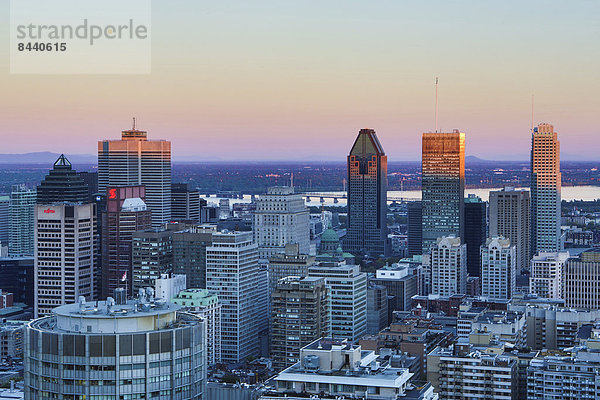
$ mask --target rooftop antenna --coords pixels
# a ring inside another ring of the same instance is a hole
[[[436,91],[435,98],[435,131],[437,134],[438,130],[438,77],[436,77],[435,84],[435,93]]]
[[[532,94],[531,103],[531,134],[533,134],[534,124],[534,94]]]
[[[294,175],[292,171],[291,176],[291,181],[290,185],[293,189],[294,185]]]
[[[136,130],[136,119],[137,118],[133,117],[133,130]]]

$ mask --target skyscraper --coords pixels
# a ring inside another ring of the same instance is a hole
[[[389,250],[387,223],[387,158],[374,130],[368,129],[361,129],[353,145],[347,158],[348,182],[348,213],[347,232],[344,245],[347,251],[355,254],[365,252],[375,255],[388,254]]]
[[[410,257],[423,254],[422,227],[422,201],[412,201],[407,203],[407,207],[408,231],[408,256]]]
[[[181,221],[200,222],[200,195],[198,190],[189,189],[189,185],[184,183],[171,184],[171,221]]]
[[[521,274],[523,270],[529,270],[529,265],[531,257],[530,248],[530,195],[529,191],[521,190],[516,190],[510,186],[500,191],[490,191],[489,218],[489,237],[502,236],[510,240],[512,245],[516,247],[516,261],[517,273]]]
[[[9,256],[33,256],[34,252],[34,211],[37,195],[36,189],[30,189],[22,185],[13,185],[10,196],[9,213]]]
[[[106,211],[103,215],[102,232],[102,298],[106,298],[113,295],[114,289],[127,286],[122,282],[122,278],[125,274],[128,281],[127,287],[131,289],[132,267],[132,237],[135,232],[151,228],[151,214],[144,201],[146,189],[142,186],[128,186],[124,187],[107,187]]]
[[[424,133],[422,137],[422,227],[423,253],[427,252],[436,245],[438,237],[453,235],[464,240],[464,207],[465,163],[465,134],[455,129],[452,133]]]
[[[485,244],[487,236],[487,203],[483,201],[477,196],[471,194],[465,199],[464,222],[464,242],[467,247],[467,271],[469,276],[480,276],[481,260],[480,247]]]
[[[189,288],[206,288],[206,249],[212,245],[212,239],[213,235],[216,231],[216,226],[212,225],[189,225],[173,232],[173,272],[177,274],[182,274],[186,276],[187,282]],[[181,224],[168,224],[169,230],[174,225],[173,228]]]
[[[65,304],[74,303],[82,296],[89,300],[93,300],[95,280],[97,235],[95,204],[56,203],[52,205],[43,205],[39,204],[35,206],[35,253],[34,276],[35,297],[34,312],[36,317],[51,315],[53,308]]]
[[[329,333],[330,306],[328,292],[324,278],[290,276],[279,280],[272,295],[271,330],[271,356],[276,371],[282,370],[299,361],[300,349],[313,341],[322,337],[327,337]]]
[[[258,355],[258,331],[260,327],[256,323],[259,318],[260,296],[258,282],[260,272],[258,262],[258,247],[252,240],[252,232],[222,232],[213,234],[212,245],[206,248],[206,265],[207,269],[206,280],[206,288],[212,293],[216,294],[222,305],[221,312],[221,326],[222,330],[221,347],[221,358],[224,363],[238,363],[249,357],[254,357]]]
[[[152,221],[153,227],[158,228],[165,223],[169,222],[171,215],[171,142],[166,140],[147,140],[147,131],[137,130],[134,123],[133,129],[122,131],[122,140],[106,140],[98,142],[98,189],[101,193],[105,192],[107,187],[128,186],[135,186],[144,185],[146,189],[146,202],[148,207],[152,212]]]
[[[310,222],[309,211],[301,194],[296,194],[293,187],[270,187],[265,195],[261,195],[256,202],[256,209],[254,215],[254,225],[253,229],[255,242],[259,245],[259,258],[265,260],[275,253],[283,253],[286,244],[298,244],[300,254],[308,254],[310,250]]]
[[[510,240],[503,237],[495,237],[487,239],[485,245],[481,246],[481,292],[482,296],[498,299],[511,299],[515,292],[516,286],[516,250],[515,246],[511,244]]]
[[[62,202],[75,203],[89,203],[88,187],[79,174],[73,169],[71,164],[62,153],[53,165],[53,168],[37,188],[37,204],[50,204]]]
[[[10,196],[0,196],[0,247],[8,246],[9,238],[9,231],[10,231],[9,227],[10,221],[9,217],[10,209]]]
[[[466,261],[466,245],[461,243],[460,238],[452,236],[438,238],[436,246],[432,248],[431,255],[431,280],[432,294],[436,295],[449,296],[457,294],[466,294],[466,282],[467,278]]]
[[[331,334],[333,338],[357,341],[366,333],[367,323],[366,311],[367,307],[367,275],[359,270],[359,266],[340,264],[333,262],[324,262],[317,265],[311,266],[308,273],[308,277],[323,277],[329,290],[331,305]]]
[[[600,309],[600,248],[595,248],[582,252],[578,257],[568,258],[565,268],[565,306],[586,309]]]
[[[173,264],[172,232],[156,229],[147,229],[149,230],[136,232],[132,236],[132,275],[131,286],[134,294],[140,289],[148,287],[155,288],[156,279],[160,278],[162,274],[172,273]]]
[[[543,123],[535,127],[532,133],[531,164],[531,229],[532,255],[541,252],[556,252],[561,250],[560,230],[561,222],[561,184],[560,161],[560,144],[553,126],[549,124]]]

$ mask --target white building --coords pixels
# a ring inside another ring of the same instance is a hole
[[[164,224],[170,221],[171,213],[171,142],[166,140],[147,140],[147,132],[136,129],[135,124],[131,130],[122,131],[122,138],[118,140],[104,140],[98,142],[98,189],[102,194],[108,186],[129,186],[144,185],[146,189],[145,201],[152,213],[152,224],[154,228],[159,228]]]
[[[466,256],[466,244],[461,244],[460,238],[453,236],[442,237],[437,239],[437,244],[432,248],[430,261],[431,275],[431,293],[444,296],[450,296],[456,294],[466,294],[467,271]]]
[[[489,204],[489,237],[502,236],[510,240],[516,249],[516,265],[518,273],[529,269],[530,256],[530,222],[531,218],[530,213],[530,192],[525,190],[517,190],[511,187],[507,187],[499,191],[490,191]]]
[[[499,299],[511,299],[516,289],[516,247],[512,245],[510,240],[503,237],[488,238],[485,245],[481,247],[481,296]]]
[[[331,306],[331,334],[334,339],[346,339],[354,341],[358,341],[362,336],[366,334],[367,322],[366,314],[367,304],[367,278],[366,274],[360,272],[359,266],[355,265],[348,265],[329,262],[325,262],[308,268],[308,277],[323,277],[330,292]]]
[[[84,296],[87,300],[91,300],[94,292],[94,278],[96,263],[96,241],[97,229],[95,204],[75,204],[64,203],[53,205],[35,205],[35,243],[34,286],[35,290],[34,303],[34,313],[36,317],[51,315],[53,309],[58,306],[77,302],[80,296]]]
[[[257,324],[259,310],[262,305],[260,298],[260,272],[258,262],[258,246],[252,242],[252,232],[223,232],[213,234],[212,245],[206,248],[206,288],[212,293],[216,294],[222,306],[221,312],[222,339],[221,344],[221,357],[223,362],[232,363],[244,361],[248,356],[258,356],[258,331],[260,327]]]
[[[221,337],[222,333],[221,326],[221,305],[216,295],[211,293],[205,289],[192,288],[180,292],[173,298],[172,302],[185,308],[185,310],[198,316],[206,320],[207,332],[206,336],[207,350],[207,365],[213,365],[221,362]]]
[[[259,245],[260,259],[267,259],[274,253],[284,252],[285,245],[295,243],[299,244],[299,254],[310,254],[310,221],[309,212],[301,194],[296,194],[293,187],[270,187],[266,195],[261,195],[256,202],[256,210],[254,216],[254,240]]]
[[[322,338],[300,349],[300,361],[282,372],[274,378],[277,385],[276,391],[272,393],[265,393],[260,399],[278,399],[284,396],[288,399],[308,398],[300,395],[305,393],[318,399],[328,399],[355,398],[379,400],[387,400],[403,398],[430,400],[438,399],[432,387],[429,383],[417,389],[410,381],[414,374],[405,368],[393,368],[388,364],[380,362],[379,356],[372,351],[363,351],[360,345],[354,345],[344,340],[337,340],[329,338]]]
[[[542,252],[532,258],[531,263],[530,292],[544,298],[553,299],[564,299],[564,288],[563,281],[565,264],[569,256],[569,252]]]
[[[156,297],[169,301],[176,297],[179,293],[187,288],[186,283],[186,275],[182,274],[161,274],[159,278],[155,280],[155,289]]]

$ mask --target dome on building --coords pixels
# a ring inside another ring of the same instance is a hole
[[[339,237],[336,231],[330,227],[324,231],[321,237],[321,243],[325,243],[323,242],[330,243],[339,243]]]

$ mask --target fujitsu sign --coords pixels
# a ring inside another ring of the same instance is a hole
[[[55,210],[49,208],[42,211],[47,214],[54,213],[55,213]]]

